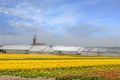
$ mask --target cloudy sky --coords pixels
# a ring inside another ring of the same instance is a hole
[[[38,42],[44,42],[49,45],[64,45],[85,46],[120,46],[120,0],[0,0],[0,44],[31,44],[32,42],[33,35],[36,34],[38,38],[37,37]]]

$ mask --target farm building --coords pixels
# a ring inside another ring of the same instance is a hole
[[[54,46],[38,45],[4,45],[0,47],[0,51],[4,53],[27,53],[25,54],[32,53],[46,53],[61,54],[77,54],[85,56],[120,56],[120,47],[84,47],[86,48],[82,47],[68,46]]]
[[[5,52],[8,53],[52,53],[63,54],[61,53],[66,54],[77,54],[79,52],[80,54],[80,48],[82,47],[78,47],[64,46],[53,46],[39,45],[4,45],[0,47],[0,50]]]
[[[0,51],[2,52],[9,53],[29,53],[29,49],[33,46],[31,45],[4,45],[0,47]]]
[[[49,46],[48,46],[40,45],[42,46],[38,45],[34,45],[30,50],[29,48],[29,53],[50,53],[55,51]]]
[[[68,46],[52,46],[52,50],[53,49],[55,53],[68,54],[78,54],[78,51],[81,47]]]
[[[81,53],[81,55],[88,56],[120,56],[120,47],[86,47],[88,48],[84,48]]]

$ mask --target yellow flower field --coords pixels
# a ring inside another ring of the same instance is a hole
[[[96,59],[98,60],[12,60],[8,61],[4,60],[0,61],[0,70],[11,69],[9,70],[14,69],[12,70],[17,69],[32,69],[37,68],[35,69],[44,68],[51,68],[49,69],[54,68],[69,67],[76,67],[89,66],[93,66],[98,65],[96,66],[103,65],[111,65],[120,64],[120,60],[116,59],[112,60],[108,59],[109,60],[100,60]]]
[[[13,75],[17,75],[27,77],[35,77],[40,76],[49,77],[53,77],[57,75],[62,75],[72,73],[70,74],[75,74],[83,72],[96,71],[113,70],[120,70],[120,58],[118,57],[90,57],[75,55],[51,55],[45,54],[47,55],[39,54],[0,54],[0,75],[8,74]]]
[[[88,57],[86,56],[82,57],[78,55],[54,55],[50,54],[52,55],[48,54],[28,54],[30,55],[26,54],[0,54],[0,59],[19,59],[32,58],[113,58],[111,57]]]
[[[93,57],[87,57],[73,56],[63,55],[65,56],[60,55],[62,56],[54,55],[45,55],[33,54],[27,55],[29,54],[1,54],[0,57],[0,59],[4,59],[2,60],[0,60],[0,70],[11,69],[9,70],[14,69],[27,69],[42,68],[54,68],[69,67],[79,67],[86,66],[105,65],[109,65],[120,64],[120,59],[109,59],[109,57],[94,57],[97,58],[99,59],[90,59],[89,58],[95,58]],[[32,60],[34,58],[40,59],[43,58],[49,59],[50,60]],[[31,60],[12,60],[13,59],[25,59],[27,58],[32,58]],[[60,59],[62,60],[56,60],[56,58]],[[98,58],[107,58],[105,59],[100,59]],[[3,60],[5,59],[12,59],[10,60]],[[70,58],[70,60],[67,60],[67,58]],[[81,59],[83,58],[87,58],[89,59]],[[51,60],[52,57],[53,60]],[[63,60],[61,59],[62,57],[63,59]],[[75,59],[76,58],[78,59]]]

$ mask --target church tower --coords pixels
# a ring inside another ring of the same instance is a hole
[[[36,34],[34,34],[33,41],[33,45],[36,45],[37,43]]]

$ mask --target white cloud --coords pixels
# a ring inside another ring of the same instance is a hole
[[[59,32],[60,33],[61,28],[64,28],[66,26],[71,26],[75,24],[76,24],[76,22],[79,17],[77,13],[76,13],[68,7],[65,8],[65,6],[63,7],[59,6],[61,7],[58,7],[58,9],[53,9],[49,8],[45,10],[43,9],[45,8],[40,7],[42,8],[36,8],[28,4],[28,3],[23,2],[19,4],[16,7],[12,8],[8,8],[0,7],[0,12],[2,12],[6,14],[11,15],[15,17],[19,17],[22,18],[21,21],[17,22],[19,21],[14,20],[14,23],[20,24],[21,22],[24,23],[27,21],[27,20],[32,20],[36,25],[37,23],[38,27],[40,26],[47,30],[48,31],[52,32],[53,33]],[[28,28],[28,24],[31,24],[31,22],[28,23],[28,21],[26,24],[26,26],[21,26],[21,28],[24,27]],[[16,27],[15,25],[11,25],[14,27],[14,26]],[[11,22],[10,20],[9,24]],[[23,22],[24,20],[25,22]]]
[[[8,23],[12,26],[14,26],[14,28],[21,29],[25,31],[31,32],[35,32],[38,31],[36,25],[36,24],[24,21],[20,21],[16,22],[17,21],[12,21]]]

